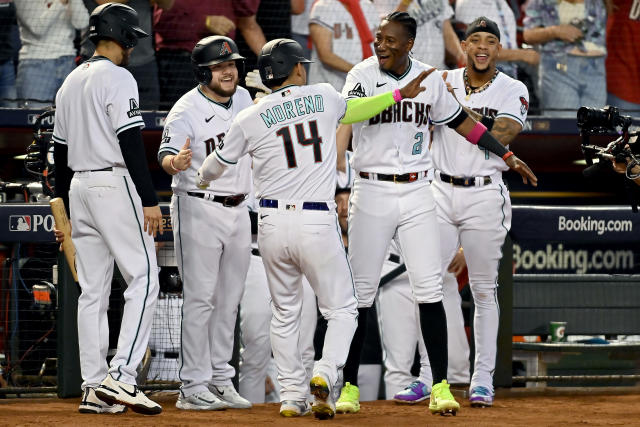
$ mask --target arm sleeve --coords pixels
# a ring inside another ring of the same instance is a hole
[[[259,0],[233,0],[233,6],[236,17],[249,17],[257,14],[260,2]]]
[[[240,158],[248,152],[248,143],[240,120],[236,117],[231,126],[228,132],[225,136],[222,144],[218,144],[214,152],[209,156],[213,156],[215,155],[220,162],[226,165],[233,165],[237,163]]]
[[[528,112],[529,106],[529,96],[528,91],[525,85],[518,81],[514,81],[509,89],[504,91],[504,97],[500,109],[495,118],[505,117],[514,120],[524,127]]]
[[[322,26],[332,31],[333,33],[333,22],[335,19],[336,12],[335,7],[344,7],[336,2],[333,8],[335,10],[330,10],[327,4],[323,2],[316,2],[312,7],[309,16],[309,24],[317,24]]]
[[[541,6],[540,1],[536,0],[529,0],[526,5],[525,12],[525,16],[523,20],[523,24],[525,29],[535,28],[543,26],[543,20],[540,11]]]
[[[347,108],[343,118],[339,121],[344,124],[350,124],[369,119],[395,103],[392,92],[387,92],[371,97],[355,99],[349,99],[347,102]]]
[[[69,193],[70,184],[73,174],[72,170],[68,168],[67,164],[68,152],[68,145],[55,142],[54,147],[55,180],[55,196],[63,199],[67,211],[70,216],[68,191]]]
[[[148,168],[146,158],[140,127],[133,127],[119,133],[118,136],[119,143],[124,160],[132,180],[141,199],[143,207],[148,207],[157,205],[158,201]]]
[[[365,73],[361,69],[360,67],[356,66],[348,74],[342,90],[342,96],[348,100],[356,98],[363,98],[371,94],[371,85]]]

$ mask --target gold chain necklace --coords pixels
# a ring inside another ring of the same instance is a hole
[[[478,88],[472,89],[469,83],[466,67],[463,72],[463,75],[465,87],[465,91],[466,95],[465,100],[469,100],[472,93],[478,93],[482,92],[487,89],[496,78],[499,72],[497,68],[492,78],[488,81]]]

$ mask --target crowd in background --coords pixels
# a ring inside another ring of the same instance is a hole
[[[531,94],[530,111],[535,114],[574,117],[576,108],[584,105],[600,108],[609,103],[627,111],[640,111],[640,0],[315,0],[119,0],[138,11],[142,28],[155,36],[141,41],[134,51],[128,68],[138,83],[142,110],[169,110],[179,97],[196,85],[190,66],[190,53],[196,42],[207,35],[225,35],[237,41],[244,56],[248,58],[246,72],[255,66],[255,56],[266,41],[280,37],[293,38],[308,48],[308,56],[315,61],[308,70],[310,83],[330,82],[340,91],[347,71],[356,63],[373,54],[372,41],[380,18],[395,10],[406,11],[416,18],[419,28],[412,55],[417,59],[441,69],[464,66],[464,56],[459,43],[467,24],[481,14],[495,21],[500,27],[502,48],[500,70],[523,81]],[[89,13],[105,0],[0,0],[0,107],[41,108],[51,104],[57,90],[70,71],[93,54],[93,45],[86,38]]]

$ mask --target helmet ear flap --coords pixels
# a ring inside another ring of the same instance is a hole
[[[212,77],[212,73],[208,66],[199,66],[192,62],[192,69],[195,77],[198,82],[203,85],[208,86],[211,81]]]

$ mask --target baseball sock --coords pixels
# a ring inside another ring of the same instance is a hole
[[[344,381],[356,386],[358,385],[358,376],[360,359],[366,333],[368,312],[371,307],[358,308],[358,325],[351,343],[348,357],[343,369]]]
[[[438,384],[443,380],[447,379],[448,359],[447,327],[445,310],[442,301],[435,303],[419,303],[420,323],[423,337],[431,366],[433,379],[433,385]]]

